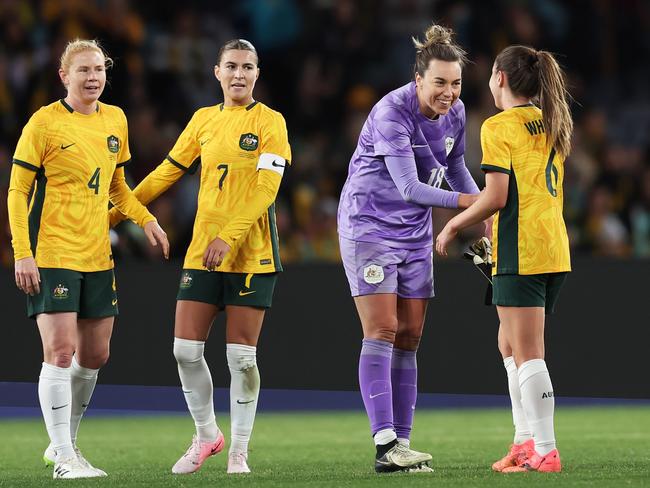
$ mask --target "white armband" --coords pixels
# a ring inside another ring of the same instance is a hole
[[[285,167],[287,163],[285,159],[278,155],[270,153],[264,153],[260,155],[258,162],[257,170],[264,169],[274,171],[282,176],[284,172]]]

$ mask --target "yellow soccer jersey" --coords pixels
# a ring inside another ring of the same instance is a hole
[[[9,209],[15,260],[33,255],[39,267],[69,269],[84,272],[102,271],[113,267],[109,237],[108,216],[109,199],[142,225],[154,219],[130,192],[124,180],[123,166],[130,160],[126,117],[120,108],[100,103],[95,113],[84,115],[74,111],[63,99],[42,108],[35,113],[24,128],[15,151],[9,193]],[[34,178],[36,184],[30,204],[28,229],[22,212]]]
[[[493,274],[516,274],[525,275],[571,271],[568,237],[563,217],[563,195],[564,159],[548,146],[540,109],[532,105],[512,107],[486,120],[481,128],[481,143],[483,154],[481,168],[485,171],[495,171],[510,174],[507,203],[495,216],[493,227]]]
[[[192,171],[201,162],[201,177],[197,212],[193,230],[193,237],[185,258],[184,269],[205,269],[202,264],[204,252],[211,241],[218,237],[224,239],[232,247],[217,271],[245,273],[264,273],[281,271],[274,205],[263,209],[260,217],[249,227],[242,215],[250,211],[249,206],[258,198],[258,166],[262,153],[279,156],[270,163],[277,166],[289,164],[291,157],[285,121],[281,114],[258,102],[246,106],[226,107],[222,104],[201,109],[196,112],[169,154],[167,160],[181,169]],[[270,175],[275,175],[278,185],[280,176],[272,171],[265,171]]]

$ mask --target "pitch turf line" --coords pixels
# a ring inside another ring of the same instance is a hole
[[[87,418],[81,425],[79,444],[87,458],[110,474],[105,480],[51,481],[51,469],[44,468],[40,460],[47,439],[41,419],[0,421],[0,486],[41,486],[51,483],[64,483],[78,486],[129,487],[162,486],[166,487],[237,486],[256,487],[319,486],[464,486],[486,487],[497,486],[603,486],[650,486],[650,407],[608,407],[604,408],[559,408],[556,417],[557,435],[565,469],[563,473],[551,475],[530,474],[506,476],[490,472],[489,465],[504,453],[511,436],[509,411],[499,410],[417,411],[413,447],[433,454],[434,474],[375,475],[372,470],[372,449],[366,417],[360,413],[259,414],[249,456],[253,475],[234,477],[225,475],[225,454],[209,459],[198,474],[187,476],[172,476],[169,469],[189,444],[193,429],[189,416],[108,418]],[[221,414],[217,420],[227,433],[228,419]]]

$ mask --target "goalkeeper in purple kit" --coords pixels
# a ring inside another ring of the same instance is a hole
[[[407,471],[431,472],[428,464],[432,455],[410,450],[410,437],[417,394],[416,354],[423,328],[428,299],[433,297],[433,237],[431,207],[468,208],[476,199],[479,191],[464,163],[465,109],[460,99],[462,67],[466,60],[466,53],[453,42],[451,30],[433,24],[426,32],[424,41],[415,40],[415,80],[389,93],[374,106],[363,127],[356,150],[350,161],[348,177],[341,195],[338,216],[338,229],[343,263],[364,333],[359,364],[359,383],[376,447],[375,468],[376,472]],[[453,191],[440,189],[445,179]]]

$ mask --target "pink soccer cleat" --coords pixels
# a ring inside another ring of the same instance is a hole
[[[511,445],[508,453],[501,459],[492,464],[492,471],[501,472],[506,468],[521,465],[529,456],[530,452],[534,451],[534,439],[530,439],[520,444],[513,444]]]
[[[172,474],[188,474],[193,473],[199,470],[204,462],[207,458],[216,454],[223,450],[225,443],[223,434],[220,431],[215,442],[201,442],[196,435],[193,436],[192,443],[185,453],[176,463],[172,469]]]
[[[506,468],[501,472],[505,473],[526,472],[530,471],[543,472],[559,472],[562,470],[560,458],[558,450],[554,449],[547,454],[543,456],[533,450],[529,458],[524,461],[521,465]]]

